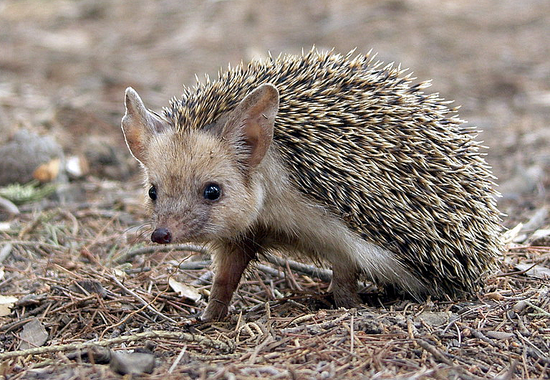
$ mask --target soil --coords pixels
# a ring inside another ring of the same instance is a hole
[[[550,379],[550,263],[550,201],[550,2],[543,0],[369,0],[241,1],[5,0],[0,3],[0,145],[9,143],[16,132],[24,128],[57,141],[66,159],[79,157],[83,174],[60,175],[53,195],[17,205],[17,216],[0,207],[0,315],[0,377],[8,379],[120,379],[123,366],[135,370],[139,378],[256,379],[486,379]],[[357,53],[377,52],[377,59],[409,67],[418,81],[433,79],[431,89],[461,106],[460,116],[479,129],[502,196],[498,202],[509,239],[498,270],[473,299],[421,302],[379,297],[369,286],[363,290],[365,305],[358,309],[334,311],[323,276],[263,261],[251,270],[232,302],[230,319],[222,323],[204,324],[195,319],[205,307],[212,272],[208,255],[193,245],[158,247],[147,244],[150,225],[141,201],[144,195],[138,165],[127,151],[120,128],[125,87],[133,86],[151,109],[158,110],[205,74],[215,78],[219,69],[265,56],[309,50],[313,47],[346,53],[355,48]]]

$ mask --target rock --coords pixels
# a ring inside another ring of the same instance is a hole
[[[0,179],[0,186],[16,183],[24,184],[34,179],[33,175],[40,166],[56,160],[63,160],[63,152],[59,144],[50,136],[41,136],[34,132],[27,129],[21,129],[15,133],[12,140],[0,147]],[[41,174],[44,170],[44,166],[40,171]]]
[[[550,229],[540,229],[536,231],[535,231],[531,237],[530,241],[531,245],[536,246],[550,246]]]

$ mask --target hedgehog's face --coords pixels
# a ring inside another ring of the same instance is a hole
[[[237,236],[248,228],[255,221],[263,200],[261,187],[249,182],[247,175],[241,171],[229,146],[215,136],[205,132],[194,131],[189,133],[175,134],[171,133],[156,138],[150,142],[145,159],[145,165],[149,202],[157,229],[152,237],[153,241],[160,243],[167,241],[191,241],[200,242]]]
[[[166,243],[184,241],[200,242],[234,238],[245,232],[255,221],[263,203],[263,186],[255,174],[272,141],[274,119],[278,106],[278,92],[272,85],[263,85],[248,95],[236,108],[206,130],[176,131],[165,121],[146,110],[138,96],[132,89],[127,90],[126,101],[126,112],[122,124],[127,143],[133,155],[141,162],[146,174],[149,201],[156,226],[151,238],[156,243]]]

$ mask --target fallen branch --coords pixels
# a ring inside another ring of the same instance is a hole
[[[266,260],[275,265],[285,268],[287,267],[287,262],[289,268],[295,271],[300,272],[306,275],[317,278],[325,282],[331,282],[332,278],[332,271],[326,269],[322,269],[317,267],[313,265],[302,264],[295,261],[280,258],[276,256],[270,255],[266,257]]]
[[[206,248],[202,246],[190,244],[171,244],[169,245],[164,245],[148,246],[135,249],[128,252],[119,257],[115,260],[117,263],[121,263],[126,262],[133,258],[137,256],[159,252],[163,252],[175,250],[178,251],[190,251],[199,253],[203,254],[208,252]]]
[[[224,342],[217,340],[194,334],[168,331],[149,331],[127,336],[120,336],[115,338],[94,342],[75,343],[41,347],[32,348],[25,350],[7,352],[0,354],[0,362],[4,360],[16,357],[38,355],[55,352],[62,352],[87,349],[98,346],[104,347],[128,342],[152,339],[176,339],[189,342],[194,342],[216,349],[223,351],[225,353],[232,353],[235,348],[234,344],[229,342]]]

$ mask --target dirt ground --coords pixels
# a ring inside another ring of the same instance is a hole
[[[8,379],[115,379],[125,365],[135,369],[151,360],[151,374],[133,375],[142,378],[253,379],[432,379],[550,379],[550,264],[549,211],[550,168],[550,2],[546,0],[409,0],[243,1],[4,0],[0,2],[0,145],[9,143],[18,130],[29,130],[57,141],[66,159],[78,157],[83,174],[60,175],[56,193],[37,202],[21,202],[17,216],[0,207],[0,297],[16,297],[7,313],[0,317],[0,377]],[[345,53],[357,47],[357,53],[377,52],[378,59],[411,68],[418,80],[434,79],[431,89],[461,106],[460,116],[483,131],[488,160],[498,178],[503,225],[512,231],[500,268],[474,300],[418,303],[365,296],[366,306],[357,310],[332,310],[324,277],[264,261],[251,271],[235,296],[231,321],[209,325],[193,321],[204,307],[211,274],[208,255],[190,246],[151,247],[147,242],[147,216],[140,205],[143,198],[138,167],[126,149],[120,129],[124,88],[133,86],[151,109],[159,110],[180,93],[182,84],[191,86],[206,73],[215,78],[219,69],[258,57],[309,50],[313,46]],[[0,157],[0,172],[18,172],[18,163]],[[181,284],[188,284],[189,296],[178,294]]]

